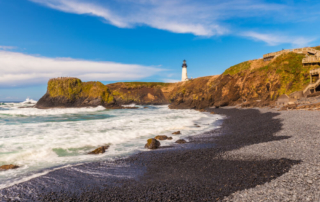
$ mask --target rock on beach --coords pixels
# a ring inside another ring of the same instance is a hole
[[[149,139],[147,141],[147,145],[146,143],[145,148],[150,149],[156,149],[160,147],[160,142],[154,138]]]
[[[175,131],[177,132],[174,132],[171,134],[178,135],[182,133],[179,131]]]
[[[19,168],[19,166],[11,164],[10,165],[6,165],[0,166],[0,171],[6,170],[15,169]]]
[[[165,135],[159,135],[155,137],[155,139],[160,140],[166,140],[168,137]]]
[[[182,144],[187,143],[184,139],[180,139],[175,142],[175,143]]]
[[[109,147],[109,145],[105,145],[107,146],[102,146],[88,153],[89,154],[101,154],[105,153],[105,152]]]

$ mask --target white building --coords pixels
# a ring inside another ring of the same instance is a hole
[[[187,81],[188,80],[187,71],[187,67],[186,60],[183,61],[182,70],[182,80],[180,81]]]

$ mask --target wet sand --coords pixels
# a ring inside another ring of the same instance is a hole
[[[60,169],[45,175],[0,191],[0,199],[6,200],[10,197],[18,197],[23,200],[52,201],[308,201],[319,201],[320,188],[319,179],[320,158],[319,153],[320,136],[317,121],[320,117],[320,113],[307,111],[278,111],[266,109],[251,109],[221,108],[219,109],[207,109],[226,116],[220,129],[189,138],[189,143],[146,152],[142,152],[125,159],[121,159],[114,162],[100,162],[92,163]]]

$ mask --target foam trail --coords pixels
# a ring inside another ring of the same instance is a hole
[[[161,106],[150,106],[146,109],[139,105],[139,109],[111,110],[107,110],[102,107],[90,108],[77,108],[55,109],[42,110],[34,108],[20,108],[18,107],[35,104],[30,99],[20,103],[5,103],[4,108],[0,107],[0,165],[7,164],[14,164],[22,166],[18,169],[4,172],[0,172],[0,189],[21,181],[28,179],[32,176],[37,176],[38,172],[67,165],[72,165],[80,163],[102,160],[110,160],[129,155],[139,151],[144,150],[144,146],[146,139],[151,138],[157,135],[166,135],[171,136],[172,131],[181,130],[182,136],[173,136],[173,140],[169,141],[162,141],[161,145],[165,146],[173,143],[177,139],[202,133],[217,128],[216,121],[223,118],[218,115],[212,115],[208,113],[203,113],[193,110],[170,110],[167,105]],[[104,144],[111,144],[107,152],[101,155],[87,155],[88,152]],[[195,123],[200,124],[200,128],[194,126]]]

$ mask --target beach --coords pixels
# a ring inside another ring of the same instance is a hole
[[[217,109],[209,108],[208,111],[225,117],[220,128],[195,136],[191,136],[188,143],[179,145],[175,144],[150,151],[143,151],[126,158],[116,160],[112,162],[104,161],[88,163],[54,170],[47,174],[2,190],[0,195],[2,200],[15,197],[26,200],[45,201],[320,201],[319,179],[320,169],[319,143],[320,144],[318,120],[320,115],[317,111],[277,111],[273,109],[264,108],[240,109],[232,107],[226,107]]]

